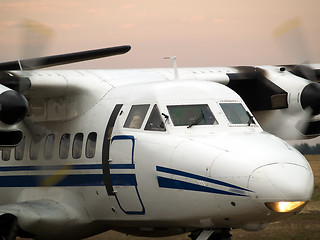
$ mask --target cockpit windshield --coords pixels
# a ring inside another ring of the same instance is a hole
[[[220,105],[228,120],[230,124],[245,124],[249,125],[253,123],[254,123],[253,117],[246,111],[241,103],[220,103]]]
[[[188,126],[189,128],[195,125],[209,125],[218,124],[209,107],[207,104],[202,104],[200,105],[175,105],[167,106],[170,116],[174,125],[177,126]]]

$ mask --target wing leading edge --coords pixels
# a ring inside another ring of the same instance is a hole
[[[37,69],[55,66],[84,61],[113,56],[123,54],[128,52],[132,48],[128,45],[122,45],[124,46],[119,46],[99,49],[72,53],[57,55],[28,59],[17,61],[13,61],[0,63],[0,71],[19,70],[23,69],[24,70],[28,70]]]

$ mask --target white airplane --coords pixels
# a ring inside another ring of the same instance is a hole
[[[307,80],[306,73],[319,74],[319,65],[203,68],[108,70],[37,70],[46,67],[127,53],[131,46],[120,46],[111,48],[18,61],[1,63],[0,125],[0,239],[12,240],[18,236],[39,239],[81,239],[110,230],[114,230],[136,236],[167,236],[190,232],[191,240],[231,239],[231,229],[238,228],[250,231],[262,230],[267,224],[297,214],[311,199],[314,183],[312,170],[304,157],[296,150],[282,139],[312,138],[320,135],[320,122],[316,118],[320,111],[318,82]]]

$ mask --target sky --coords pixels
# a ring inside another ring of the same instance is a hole
[[[80,51],[129,44],[132,48],[130,52],[124,55],[56,67],[52,69],[94,69],[171,67],[172,63],[163,57],[176,56],[178,67],[201,67],[255,65],[286,64],[307,62],[312,63],[320,63],[320,18],[319,13],[320,1],[316,0],[165,0],[158,1],[152,0],[0,0],[0,62]],[[299,23],[289,35],[285,30],[281,38],[275,38],[273,33],[282,24],[291,19],[296,19]],[[36,27],[23,27],[31,22],[35,23]],[[294,43],[290,43],[292,39],[298,40]]]
[[[171,62],[162,58],[176,55],[178,67],[234,66],[239,65],[258,65],[294,63],[298,60],[288,54],[293,48],[281,45],[272,33],[278,26],[289,19],[295,18],[300,20],[299,30],[302,40],[300,45],[308,59],[301,59],[314,63],[320,63],[320,18],[319,13],[320,1],[316,0],[199,0],[164,0],[158,1],[148,0],[11,0],[0,0],[0,62],[39,56],[51,55],[128,44],[132,46],[131,51],[123,56],[118,56],[76,64],[62,66],[58,69],[109,68],[132,68],[171,67]],[[27,21],[35,21],[50,30],[50,34],[46,34],[42,42],[34,42],[22,26]]]

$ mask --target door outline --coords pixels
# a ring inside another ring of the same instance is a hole
[[[111,114],[106,128],[103,142],[102,155],[102,163],[103,169],[102,167],[103,175],[103,179],[106,190],[108,195],[111,196],[115,196],[114,191],[111,180],[110,171],[110,166],[109,162],[110,158],[110,152],[111,138],[114,126],[118,115],[123,105],[124,104],[116,104]]]
[[[141,207],[141,210],[126,210],[121,203],[121,198],[120,200],[118,196],[117,191],[114,191],[114,195],[120,208],[125,214],[132,215],[145,215],[145,208],[142,201],[139,193],[135,170],[134,156],[135,144],[135,140],[134,136],[130,135],[117,135],[112,138],[110,144],[110,150],[114,141],[130,140],[132,144],[130,158],[130,163],[112,163],[114,164],[109,163],[110,170],[113,169],[117,169],[117,174],[111,173],[110,175],[111,177],[112,187],[119,186],[123,188],[128,187],[134,187],[137,198],[139,203]],[[127,172],[130,171],[130,173]]]

